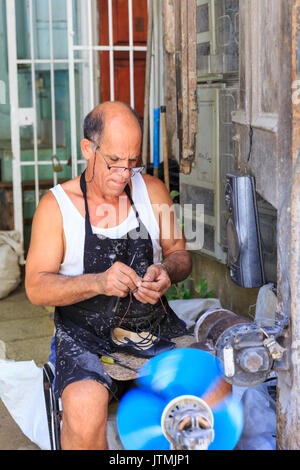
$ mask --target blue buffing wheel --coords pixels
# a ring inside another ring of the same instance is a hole
[[[202,398],[207,392],[212,390],[220,384],[220,366],[216,357],[209,353],[201,350],[189,348],[183,348],[162,353],[151,359],[141,368],[136,388],[132,389],[122,398],[118,408],[117,421],[120,438],[125,449],[132,450],[168,450],[174,448],[174,440],[179,436],[178,431],[182,432],[180,439],[187,438],[189,442],[194,442],[192,438],[203,434],[208,450],[230,450],[235,447],[240,437],[243,426],[243,411],[240,402],[231,395],[228,395],[211,408],[205,402]],[[195,423],[195,419],[202,424],[189,429],[188,423]]]

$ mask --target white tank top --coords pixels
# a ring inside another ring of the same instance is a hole
[[[66,243],[66,250],[64,260],[60,267],[59,273],[69,276],[74,276],[83,274],[83,265],[85,234],[85,219],[80,213],[64,190],[60,184],[54,186],[51,190],[59,205],[63,220],[63,226]],[[141,220],[145,226],[151,238],[153,247],[153,262],[156,263],[160,262],[162,252],[159,240],[160,236],[160,229],[154,214],[145,182],[141,174],[136,174],[132,179],[132,198]],[[99,228],[92,225],[92,230],[94,234],[100,234],[113,239],[119,238],[138,226],[138,222],[134,211],[131,207],[128,217],[119,225],[112,228]]]

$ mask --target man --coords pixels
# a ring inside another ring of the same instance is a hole
[[[150,328],[156,325],[156,332],[162,335],[163,347],[171,338],[185,334],[185,327],[161,298],[167,291],[171,283],[185,279],[191,271],[191,257],[186,250],[184,238],[176,236],[176,221],[170,210],[167,217],[159,212],[159,206],[172,207],[172,201],[164,183],[149,175],[142,175],[136,168],[139,161],[142,137],[141,126],[134,111],[125,104],[117,102],[107,102],[99,105],[86,117],[84,125],[84,137],[81,142],[82,154],[87,162],[86,171],[80,176],[55,187],[41,199],[33,220],[31,242],[26,264],[26,290],[28,297],[34,305],[55,305],[56,344],[56,365],[55,394],[62,397],[63,421],[61,440],[62,449],[107,449],[106,432],[107,406],[111,395],[116,393],[116,384],[105,372],[98,356],[114,350],[114,339],[111,326],[120,326],[131,330],[138,326],[143,330],[148,321]],[[115,317],[111,315],[112,306],[116,298],[120,298]],[[159,263],[162,254],[163,264]]]

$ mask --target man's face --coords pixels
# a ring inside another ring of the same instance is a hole
[[[97,184],[99,184],[104,195],[108,197],[115,197],[121,195],[126,185],[130,181],[131,175],[129,170],[125,170],[114,168],[108,169],[108,167],[114,167],[133,168],[137,166],[139,161],[141,146],[141,132],[138,123],[134,117],[130,116],[126,118],[114,118],[109,120],[105,120],[105,128],[101,138],[101,142],[98,150],[96,154],[95,173],[94,177]]]

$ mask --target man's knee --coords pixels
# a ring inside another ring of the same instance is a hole
[[[74,440],[81,442],[83,446],[93,442],[98,439],[103,440],[105,435],[109,397],[109,392],[105,387],[96,381],[88,380],[71,383],[65,388],[62,394],[63,414],[63,429],[69,436],[73,435]]]

